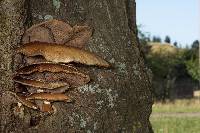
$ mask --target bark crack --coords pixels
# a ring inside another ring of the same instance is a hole
[[[130,30],[135,31],[133,32],[137,33],[136,30],[137,32],[136,23],[136,5],[135,0],[125,0],[126,10],[128,22],[128,27],[129,25]]]

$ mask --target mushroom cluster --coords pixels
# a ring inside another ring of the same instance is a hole
[[[30,108],[44,112],[54,113],[55,107],[50,103],[56,101],[73,102],[72,98],[64,94],[66,91],[70,91],[70,88],[75,88],[86,84],[90,81],[90,77],[86,74],[77,69],[72,63],[78,63],[88,65],[106,67],[111,66],[105,60],[91,52],[82,49],[88,41],[92,34],[91,29],[87,26],[76,26],[72,27],[68,24],[61,21],[55,20],[51,20],[33,26],[26,31],[23,37],[21,47],[16,49],[16,54],[20,54],[23,58],[23,64],[15,73],[13,79],[16,84],[18,84],[18,88],[20,87],[24,87],[27,89],[22,89],[11,93],[16,96],[18,101],[18,105],[16,109],[19,110],[24,105]]]

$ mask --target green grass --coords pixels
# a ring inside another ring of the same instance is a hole
[[[171,113],[169,112],[176,113],[181,113],[179,112],[183,113],[196,112],[200,112],[200,99],[193,99],[187,100],[189,99],[186,99],[182,100],[176,100],[172,103],[173,102],[168,102],[164,104],[159,102],[155,103],[154,104],[152,109],[153,111],[153,113]]]
[[[185,113],[190,114],[200,112],[200,99],[193,99],[187,100],[189,99],[185,99],[183,100],[175,100],[173,103],[168,101],[164,104],[160,102],[155,102],[153,106],[153,113],[150,119],[151,123],[155,133],[200,133],[200,116],[195,116],[183,114]],[[173,115],[169,116],[171,115],[169,114],[175,114]],[[154,114],[158,113],[157,114],[157,115]],[[179,114],[181,114],[181,115],[177,115]],[[168,115],[163,115],[166,114]]]
[[[168,117],[154,117],[150,119],[153,127],[154,133],[200,133],[200,118],[190,117],[185,117],[181,118],[177,117],[178,118]]]

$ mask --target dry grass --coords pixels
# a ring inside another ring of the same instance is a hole
[[[174,113],[178,112],[177,113],[181,112],[185,113],[183,112],[200,112],[200,99],[185,99],[181,100],[175,100],[174,102],[170,102],[168,101],[164,104],[160,102],[155,102],[153,106],[153,113],[168,113],[172,112]]]

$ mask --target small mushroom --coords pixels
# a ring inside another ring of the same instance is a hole
[[[44,101],[40,109],[42,112],[46,112],[50,113],[54,112],[53,108],[50,102],[46,101]]]
[[[20,102],[19,102],[16,104],[18,105],[13,108],[13,112],[15,116],[19,116],[19,118],[23,118],[24,116],[24,108]]]
[[[68,63],[73,62],[80,63],[88,65],[93,65],[105,67],[109,67],[110,66],[108,62],[96,55],[90,52],[79,49],[78,48],[65,46],[66,45],[48,43],[40,42],[31,42],[33,43],[28,43],[23,45],[23,46],[18,48],[16,51],[17,53],[21,53],[26,55],[27,56],[31,56],[42,55],[47,61],[51,61],[57,63]]]
[[[16,98],[19,102],[20,103],[22,103],[17,105],[21,105],[21,104],[33,109],[38,109],[37,105],[36,105],[30,101],[26,99],[26,97],[25,96],[21,96],[14,92],[10,91],[7,92],[15,96]]]
[[[14,81],[21,84],[28,86],[31,86],[36,88],[37,90],[37,88],[48,89],[54,89],[59,88],[65,86],[69,86],[69,84],[67,82],[63,81],[46,82],[38,81],[39,80],[34,80],[23,78],[19,76],[17,76],[13,78]]]
[[[62,101],[69,102],[73,102],[73,100],[69,97],[62,93],[54,93],[56,94],[52,93],[33,93],[35,94],[30,94],[29,97],[28,95],[26,99],[29,100],[33,100],[33,99],[37,100],[41,100],[54,101]]]
[[[55,111],[56,111],[54,106],[53,105],[52,106],[50,102],[45,100],[46,101],[40,100],[35,100],[35,101],[39,108],[41,112],[55,113]]]

